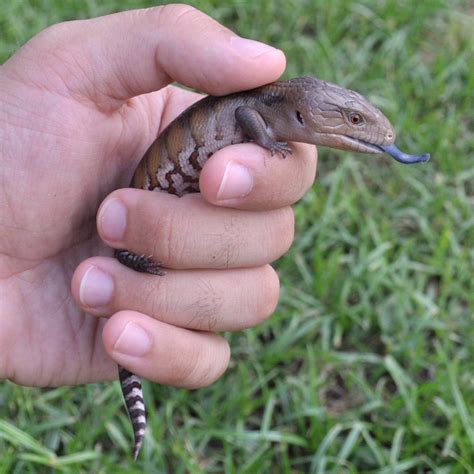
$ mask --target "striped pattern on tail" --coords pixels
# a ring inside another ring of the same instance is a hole
[[[143,442],[146,425],[146,418],[145,407],[140,379],[135,375],[123,367],[119,366],[118,369],[121,388],[127,410],[133,427],[134,437],[134,445],[132,453],[134,459],[136,460],[140,451]]]

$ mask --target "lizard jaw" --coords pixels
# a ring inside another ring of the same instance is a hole
[[[381,154],[385,152],[380,145],[372,144],[360,139],[346,135],[338,134],[329,133],[325,134],[319,134],[315,143],[324,146],[361,153]]]

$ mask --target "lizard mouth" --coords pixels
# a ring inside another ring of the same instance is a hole
[[[384,145],[375,145],[353,137],[344,137],[353,144],[358,144],[358,151],[370,153],[386,153],[388,154],[397,161],[404,164],[410,164],[424,162],[428,161],[430,158],[430,153],[425,153],[417,155],[413,155],[407,154],[398,149],[394,144]]]

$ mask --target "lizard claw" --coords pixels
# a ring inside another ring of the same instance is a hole
[[[160,263],[153,261],[151,256],[141,255],[134,254],[134,253],[127,250],[121,249],[114,252],[115,257],[117,258],[119,262],[132,269],[139,272],[152,274],[162,276],[166,274],[162,269]]]
[[[271,147],[270,149],[272,157],[277,152],[281,154],[282,158],[285,159],[287,155],[288,154],[292,155],[292,150],[290,146],[289,146],[287,142],[274,142]]]
[[[149,256],[141,255],[140,258],[142,260],[144,268],[144,272],[155,275],[162,276],[166,275],[166,272],[162,270],[162,265],[160,262],[156,262],[152,260],[152,256],[151,255]]]

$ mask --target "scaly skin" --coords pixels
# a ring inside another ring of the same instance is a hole
[[[296,141],[362,153],[388,153],[395,159],[404,163],[413,163],[429,160],[429,155],[405,155],[394,146],[395,136],[394,129],[386,117],[357,93],[312,77],[301,77],[222,97],[206,97],[191,106],[173,121],[151,145],[135,171],[131,186],[136,188],[161,191],[181,196],[188,193],[199,191],[199,174],[204,164],[213,153],[228,145],[252,141],[284,157],[292,151],[287,142]],[[120,379],[125,401],[133,426],[135,438],[133,457],[137,457],[143,441],[146,423],[143,395],[138,377],[119,366]],[[147,257],[136,255],[126,250],[118,250],[115,255],[122,263],[138,271],[162,275],[159,265]]]
[[[386,117],[359,94],[314,78],[305,77],[267,85],[254,90],[241,92],[222,97],[206,97],[190,107],[169,125],[150,147],[135,172],[132,183],[133,187],[151,190],[159,190],[179,195],[198,191],[199,174],[206,160],[216,151],[228,145],[252,140],[272,150],[272,143],[294,141],[309,143],[358,152],[373,153],[382,153],[382,150],[369,145],[391,145],[395,139],[394,130]],[[357,124],[351,122],[359,117],[354,114],[359,114],[363,119]],[[243,114],[236,116],[236,111],[243,108]],[[269,142],[262,141],[264,136],[270,138]]]

